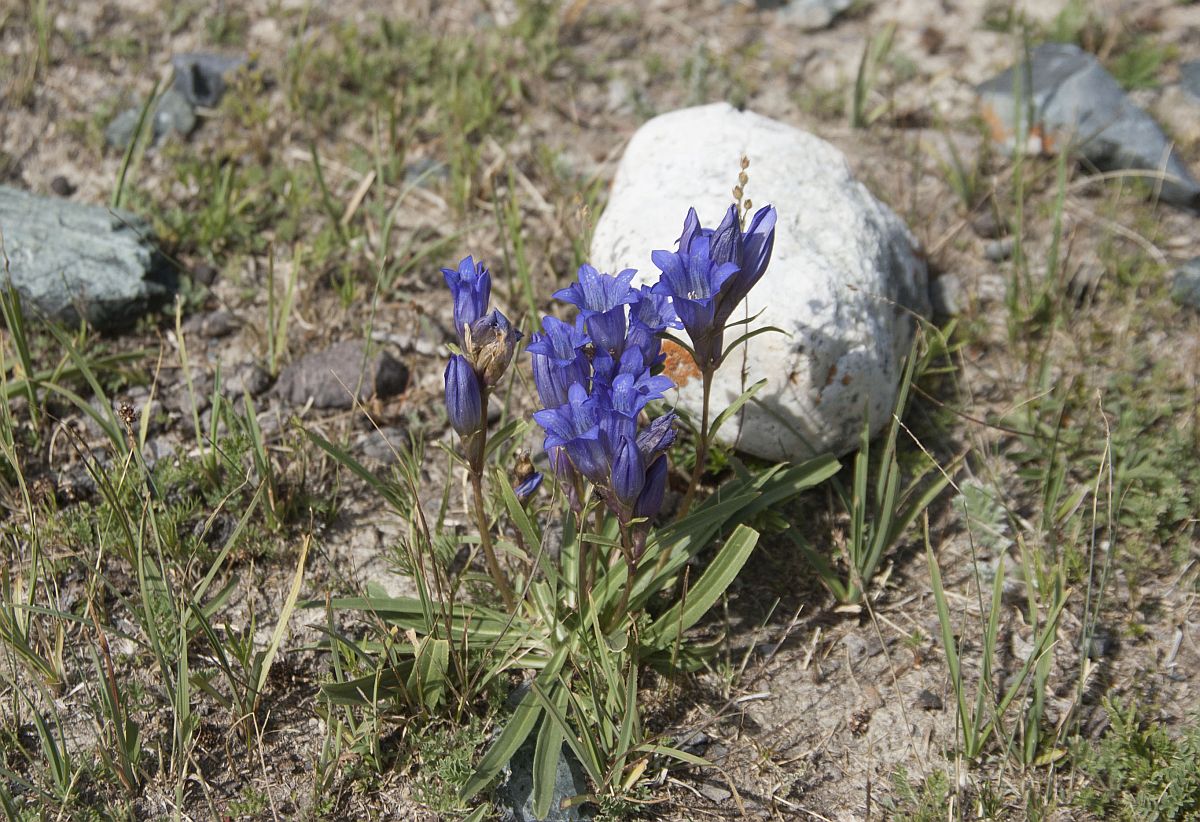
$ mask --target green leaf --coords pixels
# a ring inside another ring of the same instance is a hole
[[[660,648],[676,639],[702,617],[724,592],[745,563],[756,544],[759,536],[758,532],[744,525],[739,525],[698,581],[687,593],[686,597],[666,611],[645,633],[645,644],[651,647]]]
[[[752,397],[768,383],[767,378],[763,378],[749,387],[735,400],[717,416],[709,429],[709,440],[713,439],[725,422],[739,411],[745,404]]]
[[[530,691],[524,696],[496,741],[486,753],[473,774],[460,791],[459,797],[463,802],[468,801],[491,782],[529,736],[544,711],[532,687]],[[534,681],[533,687],[548,688],[555,682],[568,656],[570,646],[564,645],[558,648]]]
[[[544,819],[550,814],[564,738],[563,728],[555,721],[542,721],[537,738],[533,766],[533,805],[535,818]],[[564,711],[567,702],[565,689],[560,683],[553,687],[549,698],[559,712]]]
[[[445,693],[449,668],[449,656],[450,646],[448,640],[425,637],[419,641],[415,655],[414,665],[408,681],[409,690],[418,697],[421,707],[432,712],[440,703]]]

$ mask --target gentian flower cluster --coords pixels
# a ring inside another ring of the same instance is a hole
[[[723,357],[724,331],[733,311],[764,274],[772,253],[777,215],[774,207],[766,206],[756,212],[744,232],[741,227],[737,205],[731,205],[716,230],[701,228],[695,209],[689,209],[676,252],[661,250],[652,252],[652,260],[662,273],[659,282],[652,288],[655,294],[670,298],[692,343],[698,367],[705,373],[715,372]]]
[[[540,333],[534,333],[528,348],[532,356],[535,386],[544,407],[533,416],[546,432],[545,445],[551,464],[579,510],[578,481],[581,477],[592,484],[624,528],[635,519],[652,517],[662,505],[667,475],[666,451],[675,439],[673,411],[659,417],[643,428],[638,422],[646,405],[674,386],[669,378],[652,372],[662,361],[660,336],[667,328],[680,326],[669,300],[647,288],[632,287],[633,269],[607,276],[586,263],[579,269],[578,281],[553,295],[579,308],[574,324],[546,316]]]
[[[491,288],[491,277],[487,269],[470,256],[461,261],[457,269],[441,269],[453,296],[455,329],[462,354],[452,355],[445,372],[445,402],[451,426],[460,436],[469,466],[477,475],[482,469],[486,440],[486,414],[488,393],[507,369],[521,335],[499,310],[488,311]]]

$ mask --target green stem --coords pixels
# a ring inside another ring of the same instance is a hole
[[[620,596],[614,608],[604,629],[606,633],[614,631],[621,623],[628,608],[629,599],[638,560],[634,557],[628,529],[625,525],[621,525],[620,530],[622,554],[627,566],[627,578],[625,584],[621,586]]]
[[[689,511],[705,467],[709,448],[709,405],[714,371],[710,368],[706,368],[702,373],[703,384],[702,420],[699,435],[695,464],[687,491],[681,504],[678,519],[685,517]]]
[[[473,492],[475,513],[480,538],[489,572],[507,608],[511,612],[515,607],[515,601],[513,593],[498,563],[492,543],[485,510],[482,486],[482,478],[480,472],[471,469],[470,473]]]

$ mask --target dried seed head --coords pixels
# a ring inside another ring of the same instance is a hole
[[[744,170],[738,174],[738,179],[740,186],[745,186],[748,182],[748,175]]]
[[[732,193],[735,201],[740,202],[742,198],[743,194],[743,190],[741,185],[738,185],[733,188]]]
[[[127,428],[132,429],[135,419],[134,409],[126,402],[122,402],[118,410],[118,414],[122,422]]]
[[[744,155],[741,157],[740,166],[742,170],[747,169],[750,163],[748,156]]]

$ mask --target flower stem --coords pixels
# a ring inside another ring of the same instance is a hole
[[[677,519],[681,519],[687,515],[695,496],[700,480],[705,468],[709,447],[709,427],[710,399],[714,370],[706,367],[702,372],[703,386],[702,419],[697,447],[695,464],[687,491],[681,505]]]
[[[474,500],[475,515],[480,538],[489,572],[508,610],[512,611],[515,607],[515,601],[513,593],[500,567],[492,544],[490,532],[484,506],[484,499],[482,487],[482,478],[480,472],[471,469],[470,474]]]

